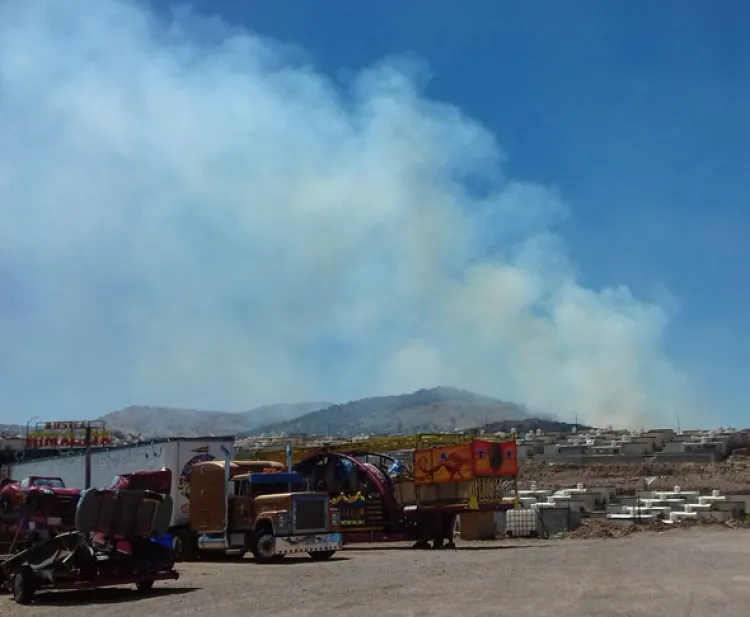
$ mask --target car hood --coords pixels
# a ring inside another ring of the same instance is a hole
[[[55,495],[66,496],[76,496],[80,495],[81,491],[80,489],[72,488],[65,488],[43,487],[33,487],[27,490],[32,491],[38,491],[42,492],[47,491],[54,493]]]

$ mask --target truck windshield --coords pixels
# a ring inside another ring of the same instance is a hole
[[[291,489],[289,483],[268,483],[250,484],[250,490],[252,494],[256,496],[261,495],[279,494],[289,492],[303,492],[307,491],[307,485],[303,482],[296,482],[291,484]]]
[[[33,482],[33,486],[38,486],[56,488],[65,488],[63,481],[59,478],[36,478]]]

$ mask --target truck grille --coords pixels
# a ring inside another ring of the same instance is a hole
[[[328,496],[312,497],[303,498],[297,497],[294,504],[295,510],[295,528],[298,532],[327,530],[328,526]]]

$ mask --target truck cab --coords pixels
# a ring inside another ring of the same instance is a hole
[[[342,547],[340,534],[332,532],[332,526],[339,523],[333,519],[327,493],[309,491],[306,480],[299,474],[283,472],[270,467],[266,472],[247,471],[241,462],[232,462],[228,475],[223,461],[210,461],[195,465],[192,469],[189,532],[185,537],[184,556],[186,560],[193,560],[203,553],[232,552],[241,556],[250,551],[259,562],[277,560],[289,553],[308,553],[313,560],[326,560]]]

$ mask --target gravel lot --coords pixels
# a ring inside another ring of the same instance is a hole
[[[600,540],[506,541],[459,544],[456,551],[417,551],[391,546],[343,551],[328,563],[314,563],[304,558],[288,559],[284,564],[260,566],[252,562],[181,564],[181,580],[157,584],[149,597],[140,597],[134,589],[122,589],[40,594],[34,607],[17,606],[7,595],[0,596],[0,616],[9,617],[24,615],[59,617],[97,615],[150,617],[280,615],[290,617],[336,615],[495,617],[502,615],[545,617],[629,615],[635,617],[747,616],[750,603],[750,531],[714,528],[696,528],[659,533],[642,533],[619,539]]]

